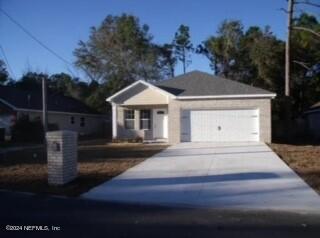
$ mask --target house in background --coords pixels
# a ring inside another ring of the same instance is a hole
[[[206,141],[210,142],[231,141],[256,141],[271,142],[271,101],[276,95],[271,92],[244,84],[198,71],[194,71],[168,80],[159,81],[153,84],[143,81],[137,81],[107,99],[112,105],[112,121],[113,138],[126,139],[141,137],[145,140],[167,141],[171,144],[182,142],[199,142]]]
[[[315,139],[320,139],[320,101],[309,108],[309,110],[305,112],[305,115],[307,123],[308,134],[312,136]]]
[[[97,112],[83,103],[71,97],[64,96],[60,94],[48,92],[47,106],[48,110],[48,124],[59,130],[68,130],[77,131],[81,135],[94,135],[104,133],[105,124],[108,118],[104,115]],[[42,117],[42,93],[38,90],[23,90],[10,86],[0,86],[0,128],[5,128],[7,135],[10,135],[10,129],[15,123],[15,121],[24,116],[28,117],[30,121],[39,119],[40,121]]]

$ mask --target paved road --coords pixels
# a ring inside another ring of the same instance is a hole
[[[314,191],[298,176],[264,143],[181,143],[168,148],[111,180],[94,188],[82,196],[86,198],[110,201],[164,205],[209,208],[244,209],[268,209],[288,211],[320,212],[320,196]]]
[[[167,237],[198,237],[242,237],[274,238],[281,237],[319,237],[320,231],[320,216],[270,211],[248,211],[205,209],[191,209],[130,205],[109,203],[78,199],[70,199],[12,193],[0,192],[0,237],[85,237],[112,237]],[[5,231],[6,225],[30,225],[59,226],[61,231],[38,231]]]

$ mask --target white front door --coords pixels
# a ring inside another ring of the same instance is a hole
[[[183,111],[181,121],[182,119],[181,137],[182,141],[207,142],[214,141],[212,142],[235,141],[259,141],[259,111],[255,109],[247,109],[241,110],[187,110]]]
[[[168,120],[167,109],[154,109],[153,112],[153,137],[156,138],[168,138]]]

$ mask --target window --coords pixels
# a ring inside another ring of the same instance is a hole
[[[74,116],[71,116],[70,119],[70,123],[73,124],[75,123],[75,119]]]
[[[134,129],[134,118],[135,120],[134,110],[125,110],[124,112],[124,116],[125,122],[124,120],[125,128],[128,129]]]
[[[80,126],[83,127],[85,126],[85,119],[86,118],[82,117],[80,119]]]
[[[151,111],[149,110],[141,110],[140,113],[140,129],[150,129],[151,127]]]

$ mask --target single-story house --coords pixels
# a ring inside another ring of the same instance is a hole
[[[48,92],[47,100],[48,120],[48,124],[59,130],[69,130],[76,131],[81,135],[88,135],[100,133],[104,127],[107,117],[97,112],[80,101],[71,97],[68,97],[58,93]],[[24,116],[29,118],[30,121],[35,120],[42,120],[42,95],[41,90],[24,90],[11,86],[0,86],[0,128],[5,128],[7,135],[10,135],[10,129],[18,119]]]
[[[265,90],[224,78],[215,76],[199,71],[194,71],[166,80],[151,83],[139,80],[106,99],[112,104],[112,120],[113,138],[126,139],[140,137],[146,140],[163,140],[173,144],[181,142],[195,142],[206,141],[210,142],[231,141],[256,141],[271,142],[271,99],[277,95]]]
[[[320,102],[318,102],[310,107],[308,111],[305,112],[306,120],[307,118],[307,123],[308,133],[313,137],[316,139],[320,139]]]

